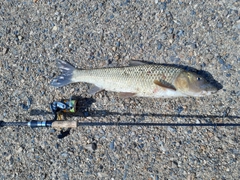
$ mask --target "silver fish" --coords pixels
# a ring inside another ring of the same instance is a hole
[[[142,62],[138,61],[132,61],[133,65],[126,67],[106,68],[98,69],[82,70],[74,68],[73,66],[66,62],[58,59],[57,64],[62,73],[61,75],[60,75],[51,82],[51,86],[60,87],[72,83],[81,82],[85,82],[94,84],[96,86],[91,90],[91,95],[103,89],[109,91],[119,92],[120,97],[130,97],[135,96],[142,97],[165,98],[187,96],[200,96],[209,95],[218,91],[216,87],[210,83],[202,76],[194,72],[190,72],[178,67],[174,67],[169,65],[154,65],[146,64]]]

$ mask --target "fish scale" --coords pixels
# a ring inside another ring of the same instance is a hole
[[[109,91],[120,92],[123,97],[131,96],[152,97],[162,97],[166,98],[168,97],[191,96],[199,96],[208,95],[212,93],[217,91],[217,89],[209,83],[201,76],[193,72],[188,72],[181,68],[170,66],[172,65],[154,65],[144,64],[126,67],[108,68],[97,69],[83,70],[77,69],[68,63],[64,61],[58,61],[58,67],[63,73],[60,75],[51,82],[51,86],[60,87],[72,83],[81,82],[85,82],[90,83],[96,86],[90,90],[93,93],[98,91],[102,89]]]

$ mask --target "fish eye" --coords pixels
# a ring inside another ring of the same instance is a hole
[[[198,82],[199,81],[203,79],[201,77],[197,77]]]

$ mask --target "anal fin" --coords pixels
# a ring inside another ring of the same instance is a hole
[[[136,93],[126,92],[120,92],[119,95],[119,97],[123,98],[127,98],[132,97],[136,95]]]
[[[170,89],[176,91],[176,88],[173,86],[166,84],[163,83],[158,80],[154,80],[154,84],[155,84],[163,88]]]
[[[103,89],[100,88],[94,85],[89,89],[89,94],[94,95],[99,92],[103,90]]]

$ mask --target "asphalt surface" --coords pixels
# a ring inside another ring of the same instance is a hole
[[[144,1],[140,0],[106,1],[9,1],[0,1],[0,120],[7,122],[14,121],[20,122],[32,120],[48,120],[52,118],[49,107],[51,102],[74,97],[79,100],[78,109],[78,114],[64,119],[85,122],[186,123],[239,123],[240,109],[239,99],[240,95],[239,85],[240,77],[240,41],[239,37],[240,27],[240,2],[235,0],[205,1],[188,1],[158,0]],[[124,126],[100,126],[96,127],[85,126],[70,130],[70,134],[61,139],[57,138],[61,131],[49,128],[33,129],[26,127],[0,127],[0,179],[112,179],[155,179],[240,179],[239,150],[239,127],[184,127],[168,126],[164,127]],[[173,64],[187,66],[208,72],[221,85],[221,89],[214,95],[197,98],[189,97],[169,99],[131,98],[121,99],[116,93],[104,91],[92,96],[87,92],[92,85],[84,83],[73,84],[60,88],[50,87],[51,80],[59,74],[56,64],[57,59],[65,60],[79,68],[86,69],[128,65],[130,60],[143,60],[148,62]]]

